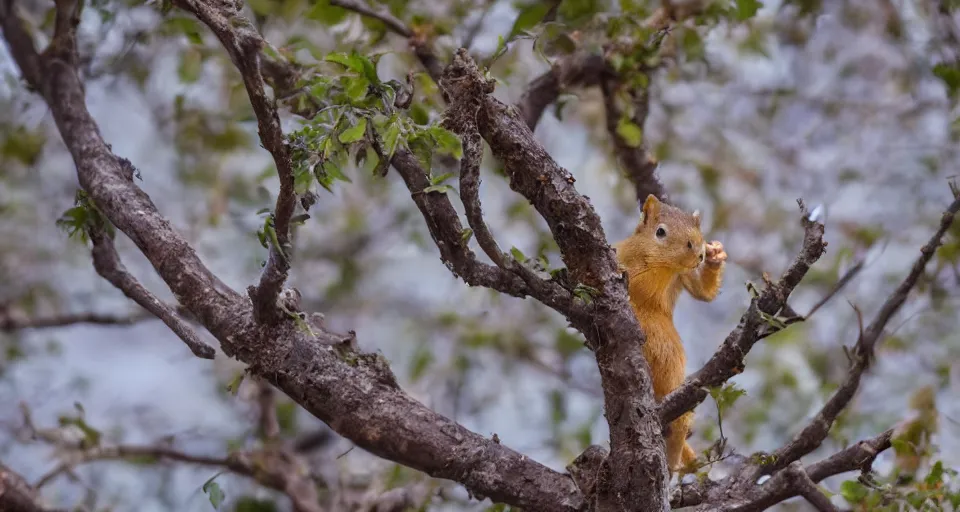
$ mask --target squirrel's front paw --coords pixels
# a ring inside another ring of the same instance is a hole
[[[727,254],[724,250],[722,243],[718,241],[712,241],[706,245],[706,257],[705,259],[706,263],[714,266],[719,265],[726,261],[727,257]]]

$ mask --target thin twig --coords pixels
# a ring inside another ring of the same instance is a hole
[[[960,207],[959,197],[944,212],[938,229],[925,245],[920,249],[921,254],[914,263],[910,272],[884,303],[872,321],[862,332],[852,353],[851,366],[844,381],[810,423],[806,426],[788,443],[774,452],[771,462],[762,466],[762,473],[768,474],[785,466],[816,449],[826,437],[835,419],[846,407],[856,393],[863,375],[871,363],[876,345],[880,339],[886,325],[905,302],[911,291],[915,287],[925,268],[942,242],[942,238],[953,222],[954,218]]]

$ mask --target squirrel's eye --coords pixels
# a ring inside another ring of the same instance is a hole
[[[666,231],[663,227],[659,227],[656,232],[656,236],[659,238],[664,238],[666,235]]]

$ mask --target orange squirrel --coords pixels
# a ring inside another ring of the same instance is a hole
[[[628,273],[629,298],[634,311],[646,335],[644,354],[650,366],[655,397],[658,402],[682,383],[685,376],[686,357],[682,341],[672,321],[675,304],[682,289],[686,289],[697,300],[709,302],[715,299],[721,286],[726,254],[721,243],[716,241],[706,244],[701,233],[699,212],[688,213],[678,208],[661,202],[651,193],[644,202],[640,220],[633,234],[614,246],[621,268]],[[698,457],[686,440],[693,422],[693,411],[676,419],[670,426],[666,441],[667,465],[671,472],[687,469]]]

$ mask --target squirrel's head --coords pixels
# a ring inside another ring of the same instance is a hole
[[[641,218],[634,232],[625,242],[636,247],[640,251],[629,251],[635,254],[623,256],[628,258],[641,257],[647,268],[661,268],[681,272],[694,270],[703,262],[705,255],[705,244],[700,228],[700,212],[688,213],[676,207],[663,203],[652,194],[647,197],[642,207]]]

